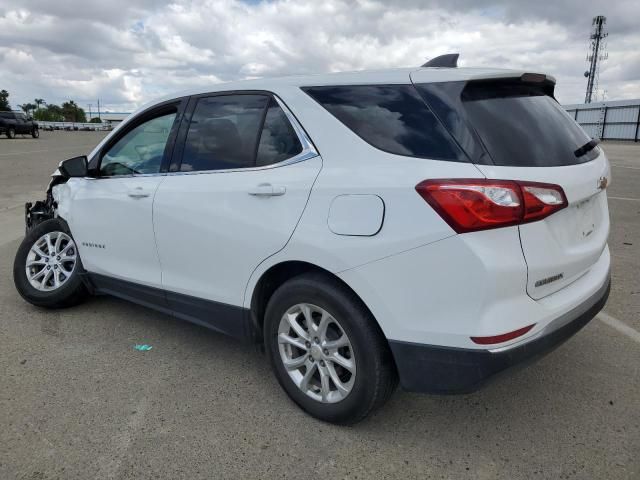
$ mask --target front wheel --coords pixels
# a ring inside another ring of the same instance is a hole
[[[39,139],[39,130],[38,128],[34,128],[32,132],[32,137],[37,139],[38,137]]]
[[[42,222],[32,229],[25,237],[16,254],[13,271],[14,281],[17,290],[26,301],[37,306],[49,308],[61,308],[75,305],[79,303],[85,298],[87,291],[80,276],[82,266],[77,248],[66,223],[59,219],[53,219]]]
[[[375,320],[361,302],[337,280],[322,274],[305,274],[288,281],[274,293],[267,306],[264,331],[266,351],[278,381],[292,400],[308,413],[321,420],[339,424],[353,424],[363,419],[387,401],[397,385],[397,375],[388,345]]]
[[[16,132],[14,128],[9,128],[6,133],[7,137],[10,139],[15,139],[16,135]]]

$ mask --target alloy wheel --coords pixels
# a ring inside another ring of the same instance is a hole
[[[67,282],[75,270],[77,262],[77,249],[72,237],[62,232],[57,231],[47,233],[40,237],[33,245],[28,253],[25,266],[27,278],[32,287],[39,291],[48,292],[58,289]]]
[[[294,306],[287,310],[280,320],[278,332],[278,345],[281,361],[290,377],[300,390],[313,399],[323,403],[336,403],[347,397],[353,388],[356,375],[356,360],[350,340],[338,321],[327,311],[317,306],[305,302]]]

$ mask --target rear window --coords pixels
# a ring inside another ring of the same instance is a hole
[[[582,148],[592,140],[549,93],[549,86],[523,83],[515,80],[496,82],[470,82],[459,92],[457,98],[450,98],[436,108],[444,110],[439,115],[466,119],[467,124],[472,126],[495,165],[502,166],[539,167],[572,165],[590,161],[599,154],[599,148],[593,145]],[[427,95],[434,94],[434,89],[428,85],[420,85],[417,89]],[[453,135],[462,135],[460,125],[452,125]],[[456,91],[453,89],[441,89],[440,93]],[[448,112],[448,108],[456,112]]]
[[[302,89],[356,134],[371,145],[381,150],[398,155],[432,159],[456,161],[467,161],[465,156],[416,91],[412,85],[354,85],[350,86],[330,86],[306,87]]]

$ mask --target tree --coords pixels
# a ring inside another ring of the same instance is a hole
[[[89,123],[102,123],[102,120],[100,118],[96,117],[93,118],[92,117]]]
[[[47,103],[44,100],[44,99],[37,98],[33,100],[36,105],[37,110],[40,110],[40,106]]]
[[[62,109],[60,106],[53,104],[47,104],[46,107],[36,111],[34,114],[34,118],[39,121],[64,121],[64,117]]]
[[[82,123],[86,122],[86,116],[85,111],[81,108],[72,100],[68,101],[69,102],[64,102],[61,106],[64,118],[64,121],[71,122]]]
[[[36,109],[36,105],[31,103],[27,103],[18,106],[26,113],[24,114],[30,115],[30,111],[31,112]]]
[[[0,89],[0,111],[11,111],[11,109],[10,105],[8,101],[9,94],[6,90],[2,89],[1,91]]]

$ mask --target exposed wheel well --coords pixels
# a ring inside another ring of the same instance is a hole
[[[347,283],[334,274],[316,265],[301,261],[287,261],[273,266],[266,271],[259,280],[254,289],[251,302],[251,319],[256,338],[254,339],[258,343],[263,343],[263,332],[264,316],[268,302],[275,291],[283,284],[290,279],[305,273],[315,272],[320,273],[337,281],[349,292],[371,313],[366,305]],[[375,320],[375,328],[380,329],[380,333],[383,334],[378,324]],[[375,318],[372,313],[370,317]]]

